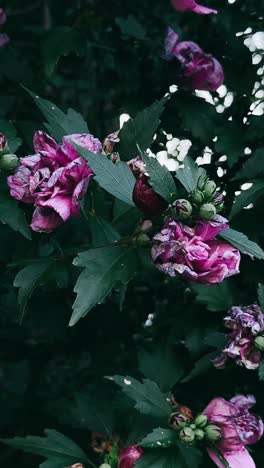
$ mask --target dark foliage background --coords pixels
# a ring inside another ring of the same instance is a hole
[[[144,266],[125,290],[118,286],[105,302],[95,308],[73,328],[68,327],[74,295],[73,289],[78,273],[72,265],[71,247],[77,254],[79,245],[89,242],[99,242],[102,234],[95,218],[84,217],[67,223],[51,235],[35,234],[30,242],[4,224],[0,228],[0,266],[1,270],[0,301],[0,437],[42,433],[44,427],[55,428],[71,437],[89,452],[92,408],[95,400],[98,410],[116,415],[116,430],[125,440],[128,434],[143,427],[143,422],[137,425],[127,402],[103,376],[115,374],[141,376],[137,356],[140,348],[153,349],[171,340],[179,374],[175,376],[177,398],[200,411],[213,396],[220,395],[228,399],[238,392],[255,393],[258,404],[257,410],[264,418],[263,383],[259,381],[257,373],[231,366],[222,373],[209,366],[185,383],[180,380],[191,372],[200,358],[214,350],[210,345],[217,337],[211,333],[222,331],[222,318],[230,305],[251,303],[257,301],[257,284],[263,282],[263,262],[244,257],[239,276],[211,289],[191,286],[183,280],[170,280],[152,268],[147,251],[143,257]],[[35,130],[43,128],[43,118],[21,84],[53,102],[63,110],[72,107],[84,116],[92,133],[101,139],[119,127],[119,115],[125,112],[133,115],[165,94],[175,81],[175,67],[162,60],[164,37],[168,23],[186,39],[196,41],[224,65],[226,89],[233,93],[233,104],[221,113],[202,98],[181,90],[176,93],[164,112],[158,142],[167,142],[162,130],[179,138],[192,140],[191,157],[201,156],[206,145],[213,150],[212,163],[206,167],[212,177],[218,179],[217,170],[220,166],[225,170],[220,182],[227,193],[227,215],[231,209],[235,193],[243,183],[259,179],[260,189],[256,197],[253,192],[241,207],[254,203],[254,209],[241,211],[232,218],[232,227],[243,232],[261,245],[263,239],[264,149],[264,116],[248,114],[250,107],[257,99],[252,92],[256,81],[262,90],[263,50],[255,52],[262,56],[258,65],[252,65],[252,53],[244,43],[245,37],[263,29],[264,4],[263,0],[238,0],[231,5],[225,0],[207,2],[220,11],[217,16],[178,14],[171,8],[169,1],[87,0],[11,0],[3,3],[9,19],[2,28],[11,38],[10,44],[0,50],[0,130],[7,134],[14,145],[18,156],[32,153],[32,137]],[[29,260],[40,256],[55,256],[60,258],[49,277],[35,291],[20,326],[16,289],[13,285],[15,275]],[[0,466],[34,468],[40,458],[19,453],[2,445],[0,455]],[[96,215],[110,222],[115,218],[111,203],[103,191],[94,187],[94,204]],[[114,220],[114,226],[123,236],[131,232],[131,212]],[[258,467],[264,464],[263,442],[254,447],[254,457]],[[257,153],[259,158],[247,170],[242,170],[245,162]],[[155,360],[147,364],[161,372],[162,366]],[[145,326],[149,314],[154,314],[153,326]],[[243,155],[246,147],[252,149],[253,155]],[[205,457],[203,467],[211,466],[211,462]],[[222,155],[227,155],[227,161],[218,161]],[[157,144],[153,145],[155,151],[163,148]],[[217,95],[220,105],[225,100]],[[91,396],[86,401],[81,395]],[[235,36],[247,30],[247,34]]]

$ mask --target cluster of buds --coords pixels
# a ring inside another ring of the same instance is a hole
[[[13,170],[17,167],[18,163],[18,159],[16,155],[11,153],[10,152],[8,145],[7,140],[4,134],[0,132],[0,170],[9,172]]]
[[[188,444],[192,444],[196,441],[206,440],[211,442],[215,442],[222,437],[222,433],[221,429],[217,426],[209,423],[208,418],[205,414],[199,414],[195,419],[188,417],[190,416],[179,411],[171,414],[169,420],[169,424],[172,429],[179,433],[179,439],[183,442]]]
[[[175,218],[181,221],[186,221],[192,217],[208,221],[212,220],[223,208],[223,195],[219,192],[217,192],[217,187],[215,182],[211,180],[207,179],[198,185],[197,189],[193,191],[190,195],[189,200],[185,199],[179,199],[175,200],[172,206],[172,213]]]

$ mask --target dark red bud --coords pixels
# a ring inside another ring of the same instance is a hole
[[[147,216],[159,216],[163,214],[168,207],[168,203],[159,195],[158,195],[148,183],[149,177],[145,175],[141,175],[137,181],[134,187],[133,194],[133,200],[137,208],[141,211]]]

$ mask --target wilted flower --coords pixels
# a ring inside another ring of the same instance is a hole
[[[189,280],[209,285],[218,283],[224,280],[225,278],[239,273],[240,255],[239,251],[232,246],[215,238],[218,233],[228,228],[227,220],[217,214],[213,220],[209,222],[198,221],[193,229],[169,218],[164,227],[154,238],[155,241],[152,248],[152,256],[155,266],[161,271],[172,276],[181,275]]]
[[[214,366],[218,368],[224,368],[228,358],[234,359],[236,363],[249,369],[255,369],[259,367],[261,356],[260,350],[256,349],[254,341],[257,336],[264,332],[264,315],[258,305],[254,304],[250,306],[232,307],[228,316],[226,316],[224,320],[225,326],[231,330],[231,332],[228,337],[228,343],[222,351],[221,355],[213,361]]]
[[[92,151],[99,151],[101,148],[100,142],[91,135],[71,135],[63,138],[63,145],[59,145],[49,136],[43,132],[39,131],[34,135],[34,146],[36,154],[22,158],[18,167],[14,175],[8,178],[8,183],[12,197],[25,203],[32,204],[35,206],[31,226],[33,230],[41,232],[51,232],[72,216],[78,216],[80,209],[80,202],[86,192],[90,180],[93,174],[86,161],[79,156],[72,144],[71,140]]]
[[[105,139],[103,143],[103,149],[106,154],[111,154],[113,151],[115,144],[120,142],[120,140],[119,136],[120,130],[108,135]]]
[[[254,395],[245,396],[239,395],[227,401],[222,398],[216,398],[211,401],[204,411],[207,416],[210,423],[217,426],[221,429],[222,437],[216,442],[216,446],[226,460],[232,468],[253,468],[255,465],[251,457],[245,448],[245,445],[250,445],[255,443],[262,437],[264,428],[262,419],[248,411],[256,402]],[[209,449],[208,452],[210,456],[219,468],[225,467],[219,459],[217,455]]]
[[[142,456],[143,452],[144,452],[142,448],[135,445],[130,446],[121,452],[119,459],[119,468],[133,468],[135,464],[136,461]]]
[[[148,182],[149,178],[147,175],[143,174],[138,178],[134,187],[133,194],[133,200],[138,209],[142,211],[146,216],[159,216],[163,214],[168,206],[168,204],[160,195],[155,192]]]
[[[7,142],[6,137],[3,133],[0,133],[0,151],[2,151],[5,147]]]
[[[171,0],[172,6],[178,11],[187,11],[189,10],[199,14],[212,14],[212,13],[216,14],[217,12],[216,10],[205,7],[201,5],[197,4],[195,0]]]
[[[178,60],[181,66],[181,73],[184,79],[188,80],[190,87],[194,90],[216,91],[221,84],[222,86],[224,79],[224,73],[221,64],[210,54],[205,53],[197,44],[191,41],[187,41],[179,42],[179,36],[169,27],[165,42],[165,58],[169,60],[176,59]]]

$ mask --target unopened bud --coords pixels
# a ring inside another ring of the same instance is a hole
[[[104,463],[100,465],[99,468],[111,468],[111,467],[108,463]]]
[[[203,219],[208,221],[212,219],[213,219],[216,214],[216,209],[214,205],[209,203],[202,205],[200,209],[199,214],[202,220]]]
[[[191,429],[196,430],[196,425],[194,424],[192,424],[190,425]]]
[[[201,414],[196,417],[194,422],[197,427],[202,428],[206,426],[208,421],[208,417],[206,415],[202,414]]]
[[[120,162],[120,158],[119,153],[115,152],[110,155],[110,159],[114,164],[118,164],[116,163]]]
[[[254,341],[255,347],[261,351],[264,351],[264,336],[260,335],[261,336],[257,336]]]
[[[183,428],[188,425],[188,424],[190,421],[188,417],[181,413],[180,412],[176,412],[171,415],[169,419],[169,424],[174,430],[178,430]]]
[[[195,438],[195,434],[193,430],[189,427],[182,428],[179,434],[180,439],[184,442],[189,443],[193,442]]]
[[[139,234],[136,238],[136,245],[140,246],[144,246],[149,244],[150,240],[150,238],[147,234],[143,233]]]
[[[194,190],[191,194],[191,200],[194,204],[199,205],[201,205],[203,203],[204,199],[203,193],[200,190],[196,189],[198,190]]]
[[[216,191],[217,186],[215,182],[211,180],[208,180],[205,184],[203,188],[203,193],[206,199],[211,199],[214,195]]]
[[[192,206],[190,202],[188,200],[184,199],[177,199],[173,204],[173,208],[178,219],[183,220],[187,219],[191,216],[192,212]]]
[[[4,147],[5,148],[7,141],[5,135],[2,133],[0,133],[0,151],[3,151]]]
[[[0,170],[7,171],[11,171],[17,167],[18,163],[18,157],[14,154],[5,154],[0,157]]]
[[[206,436],[205,435],[204,431],[200,429],[196,429],[194,432],[195,434],[195,438],[198,440],[204,440],[202,439]]]
[[[213,442],[218,440],[222,437],[222,433],[221,428],[215,425],[207,425],[204,430],[206,435],[207,439]]]

